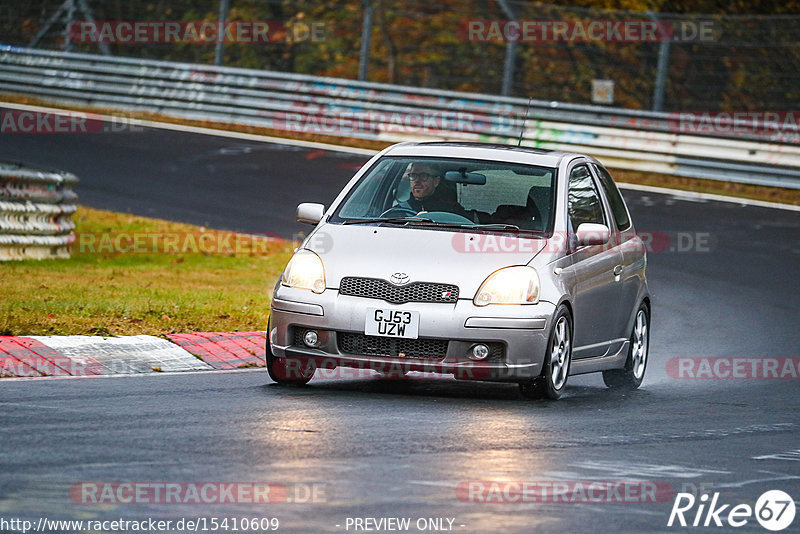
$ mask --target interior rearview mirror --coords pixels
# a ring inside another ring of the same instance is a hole
[[[463,170],[458,171],[447,171],[445,174],[445,180],[451,182],[476,185],[484,185],[486,182],[486,176],[483,174],[472,172],[466,172]]]

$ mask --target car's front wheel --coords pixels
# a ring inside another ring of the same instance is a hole
[[[273,355],[269,338],[269,333],[270,329],[268,325],[266,348],[266,366],[268,374],[273,381],[280,385],[289,386],[302,386],[308,383],[312,378],[316,369],[312,362],[302,362],[296,359],[278,358]]]
[[[632,389],[638,388],[643,381],[648,360],[649,346],[649,331],[650,323],[649,310],[643,302],[637,313],[632,331],[628,356],[623,369],[608,370],[603,372],[603,379],[606,385],[611,388]]]
[[[559,399],[564,392],[571,364],[572,348],[572,332],[571,317],[568,309],[562,305],[557,310],[550,335],[547,354],[544,361],[544,367],[541,375],[533,380],[519,383],[520,391],[524,397],[534,399],[546,397],[553,400]]]
[[[308,383],[312,378],[316,369],[309,363],[303,363],[297,360],[292,360],[285,358],[277,358],[270,354],[267,354],[266,361],[266,365],[269,376],[275,382],[284,386],[302,386]]]

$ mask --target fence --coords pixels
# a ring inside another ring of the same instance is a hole
[[[71,189],[79,180],[70,173],[26,167],[20,164],[0,162],[0,261],[29,258],[40,259],[69,257],[69,245],[74,240],[72,215],[76,210],[77,195]]]
[[[116,56],[207,64],[219,61],[231,66],[431,88],[586,104],[593,103],[593,79],[614,82],[613,105],[633,109],[678,111],[687,110],[795,110],[800,97],[800,16],[792,2],[710,2],[690,3],[716,12],[708,14],[674,14],[575,7],[520,0],[409,0],[400,3],[381,0],[181,0],[166,2],[107,2],[99,0],[42,0],[35,2],[0,2],[0,34],[5,44],[92,53],[104,50]],[[268,42],[155,42],[151,40],[94,42],[67,32],[70,22],[82,23],[89,13],[98,21],[266,21],[287,27]],[[606,35],[598,39],[571,31],[553,39],[538,35],[511,40],[487,30],[470,35],[469,22],[537,21],[574,26],[592,22],[649,23],[655,19],[670,32],[655,39]],[[291,28],[306,28],[320,23],[323,35]],[[675,8],[687,3],[671,2]]]
[[[686,176],[795,188],[800,188],[800,149],[796,124],[766,131],[751,129],[744,133],[718,131],[712,136],[681,133],[680,115],[536,101],[515,98],[452,92],[255,70],[7,48],[0,48],[0,93],[32,95],[46,100],[130,111],[144,111],[191,119],[259,126],[289,132],[306,132],[394,142],[406,140],[443,139],[517,144],[521,132],[522,145],[593,154],[611,167]]]

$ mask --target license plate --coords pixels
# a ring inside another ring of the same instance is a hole
[[[418,339],[419,317],[419,311],[389,309],[369,308],[367,311],[365,325],[365,334],[377,336],[414,339]]]

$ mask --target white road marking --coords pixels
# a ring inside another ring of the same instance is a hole
[[[794,211],[800,211],[800,206],[787,204],[735,197],[706,193],[681,190],[644,185],[621,182],[616,182],[620,188],[666,195],[671,195],[688,200],[701,201],[699,200],[726,202],[749,206],[753,206]]]
[[[781,460],[796,461],[800,461],[800,448],[795,450],[789,451],[773,454],[753,457],[750,459],[759,460]]]
[[[58,406],[50,406],[24,403],[4,402],[0,402],[0,406],[16,406],[29,408],[44,409],[50,409],[71,411],[80,412],[85,410],[79,409],[66,407],[62,405]],[[6,379],[3,380],[6,381]]]
[[[679,465],[641,464],[633,464],[622,461],[585,461],[570,464],[570,467],[586,470],[606,472],[613,477],[622,479],[633,476],[671,478],[697,478],[709,474],[730,474],[730,471],[705,469]]]
[[[721,483],[714,483],[713,488],[738,488],[752,484],[766,482],[772,482],[786,480],[793,480],[800,479],[800,476],[790,475],[778,473],[774,473],[767,471],[759,471],[757,472],[771,474],[776,476],[766,478],[746,480],[741,482]]]

